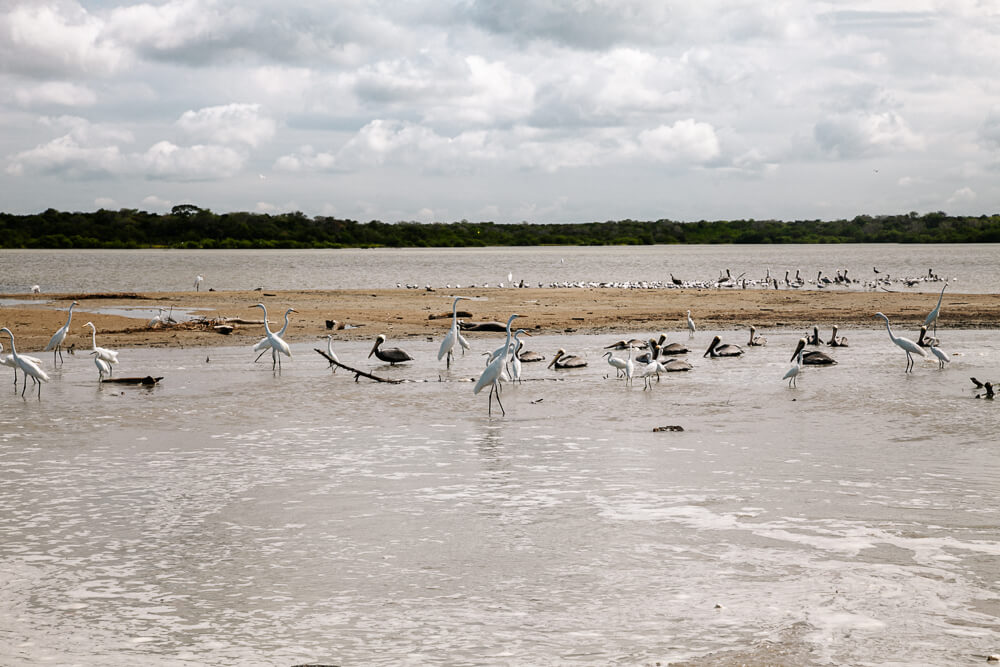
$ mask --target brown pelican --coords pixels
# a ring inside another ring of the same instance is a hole
[[[765,337],[756,335],[756,328],[751,325],[750,328],[750,334],[748,344],[748,346],[762,346],[766,345],[767,340]]]
[[[832,332],[831,339],[827,343],[828,346],[837,347],[848,347],[848,342],[846,337],[837,337],[838,327],[834,325],[832,328]]]
[[[629,343],[623,339],[605,347],[602,349],[611,350],[624,350],[629,347]]]
[[[693,366],[687,361],[679,359],[670,359],[664,362],[661,362],[660,367],[667,372],[679,372],[692,370]]]
[[[711,356],[712,357],[735,357],[743,354],[743,349],[737,345],[729,344],[720,345],[721,339],[717,334],[713,339],[703,357]]]
[[[401,348],[382,348],[381,346],[386,340],[385,334],[380,334],[376,339],[375,343],[368,356],[370,358],[373,354],[381,361],[387,362],[392,365],[409,361],[414,358]]]
[[[548,368],[565,369],[579,368],[587,366],[587,361],[581,357],[573,355],[567,355],[564,349],[560,348],[556,353],[553,359],[548,366]]]
[[[939,339],[931,336],[927,336],[927,325],[922,325],[920,329],[920,333],[917,344],[922,347],[931,347],[939,345]]]
[[[802,351],[807,343],[805,338],[801,338],[790,360],[795,360],[801,351],[802,365],[832,365],[838,363],[833,358],[821,351],[816,350],[810,351]]]
[[[679,343],[672,343],[666,344],[666,339],[667,337],[665,333],[661,333],[657,342],[659,349],[657,358],[661,357],[664,355],[672,356],[690,353],[690,351],[687,347]]]
[[[794,362],[792,366],[786,372],[782,379],[789,379],[789,388],[797,386],[797,378],[801,370],[801,366],[803,362],[802,356],[802,352],[807,341],[803,338],[801,338],[797,346],[796,351],[792,358]]]
[[[820,339],[818,331],[818,327],[814,325],[812,335],[806,334],[807,344],[812,345],[820,345],[823,343]]]
[[[518,358],[524,363],[540,362],[545,360],[545,356],[533,351],[523,351],[518,354]]]

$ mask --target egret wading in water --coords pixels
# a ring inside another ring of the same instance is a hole
[[[13,368],[15,392],[16,391],[17,377],[17,371],[19,367],[12,354],[0,354],[0,366],[1,365]],[[40,367],[42,362],[39,358],[27,355],[18,355],[23,359],[32,362]],[[3,351],[3,345],[0,343],[0,353]]]
[[[29,359],[21,356],[17,353],[12,332],[8,328],[2,327],[0,332],[6,332],[10,338],[11,356],[24,375],[24,380],[21,395],[23,398],[27,385],[27,378],[30,376],[38,385],[38,397],[40,400],[40,393],[41,383],[49,381],[49,376],[35,363]]]
[[[529,332],[523,329],[519,329],[514,332],[508,356],[509,372],[509,376],[512,383],[515,382],[521,383],[522,367],[522,363],[518,355],[520,349],[524,344],[519,337],[522,334],[530,336]]]
[[[784,375],[782,379],[788,379],[788,387],[797,387],[797,378],[801,371],[802,361],[802,353],[806,343],[806,338],[801,338],[798,344],[795,352],[792,357],[793,364]]]
[[[203,281],[204,280],[203,276],[199,275],[197,275],[195,279],[194,286],[196,290],[196,291],[200,291],[200,285]]]
[[[268,349],[271,349],[271,343],[269,337],[266,336],[253,346],[253,350],[261,353],[255,358],[255,364]],[[282,340],[289,325],[289,314],[293,312],[297,312],[293,307],[286,310],[284,317],[284,325],[275,335]],[[266,321],[266,309],[265,311],[265,323]]]
[[[692,338],[694,336],[696,329],[695,323],[691,316],[691,311],[687,309],[687,327],[689,331],[689,338]]]
[[[370,359],[373,354],[380,360],[393,365],[413,360],[412,356],[404,350],[400,348],[386,348],[380,347],[386,342],[386,336],[383,334],[379,334],[368,356]]]
[[[100,355],[96,352],[92,352],[90,353],[94,358],[95,365],[99,372],[99,382],[103,382],[105,375],[111,375],[111,367],[109,363],[100,357]]]
[[[326,337],[327,341],[327,355],[332,361],[330,364],[335,374],[337,367],[333,362],[340,363],[337,354],[333,351],[332,344],[333,336],[328,334]]]
[[[914,362],[913,355],[915,354],[926,358],[926,352],[914,342],[908,338],[895,336],[892,331],[889,320],[883,313],[878,312],[873,316],[882,318],[885,322],[889,337],[893,343],[905,351],[907,359],[906,368],[904,372],[911,373]]]
[[[946,363],[951,362],[950,356],[944,351],[932,344],[929,348],[938,361],[939,369],[943,369]]]
[[[616,369],[616,377],[620,377],[626,368],[626,362],[620,358],[614,357],[612,352],[608,351],[602,356],[607,358],[610,366]],[[631,357],[631,348],[629,348],[629,354]]]
[[[451,327],[440,345],[437,358],[439,362],[442,358],[446,358],[446,368],[450,370],[450,362],[454,354],[454,349],[457,344],[461,345],[460,341],[461,335],[459,329],[457,314],[457,305],[460,300],[468,300],[469,297],[458,296],[454,298],[453,307],[453,314]],[[463,350],[468,348],[462,346]]]
[[[44,349],[46,351],[53,351],[53,360],[55,365],[56,355],[58,353],[60,364],[63,361],[61,352],[63,343],[69,331],[73,313],[73,309],[79,302],[73,301],[69,307],[67,322],[58,330],[53,335]]]
[[[272,371],[277,367],[280,371],[281,365],[280,355],[283,354],[291,358],[291,351],[289,345],[278,335],[271,331],[268,324],[267,311],[266,306],[262,303],[257,303],[252,307],[260,307],[264,314],[264,324],[266,336],[270,344],[272,355]]]
[[[117,351],[97,346],[96,341],[96,328],[92,322],[87,322],[83,327],[90,327],[92,332],[92,351],[100,358],[109,364],[118,364],[118,353]]]
[[[491,416],[492,402],[494,394],[503,415],[505,415],[505,411],[500,400],[500,380],[511,340],[511,324],[515,318],[521,317],[517,314],[512,314],[509,319],[506,328],[506,341],[500,353],[494,357],[489,362],[474,387],[473,393],[476,395],[489,384],[490,388],[488,407],[488,415]]]
[[[925,319],[924,325],[929,328],[933,322],[933,331],[936,336],[936,323],[939,316],[944,292],[947,286],[946,282],[939,296],[939,300],[935,308],[929,313]]]

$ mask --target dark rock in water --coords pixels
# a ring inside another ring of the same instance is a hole
[[[665,426],[653,427],[653,432],[666,432],[670,431],[675,432],[683,432],[684,430],[682,426],[678,425],[669,425]]]

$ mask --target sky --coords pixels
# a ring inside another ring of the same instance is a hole
[[[302,213],[368,221],[476,221],[557,223],[613,220],[830,219],[939,210],[959,216],[1000,213],[1000,0],[767,1],[741,0],[195,0],[129,3],[112,0],[0,0],[0,212],[128,208],[167,213],[176,204],[192,204],[218,212]]]

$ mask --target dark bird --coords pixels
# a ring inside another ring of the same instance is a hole
[[[413,357],[404,350],[400,348],[382,348],[381,346],[386,340],[385,334],[380,334],[376,339],[375,343],[368,356],[370,358],[373,354],[381,361],[387,362],[391,365],[413,360]]]
[[[548,368],[565,369],[579,368],[587,366],[587,360],[578,356],[566,354],[565,350],[560,348],[556,353],[553,359],[548,366]]]
[[[917,344],[922,347],[931,347],[938,346],[940,341],[936,337],[928,336],[927,333],[927,325],[922,325],[920,329],[920,334],[917,341]]]
[[[765,337],[756,335],[756,329],[754,326],[750,326],[750,333],[749,337],[748,346],[762,346],[766,345],[767,340]]]
[[[712,358],[719,357],[733,357],[741,355],[745,352],[740,346],[731,344],[724,344],[720,345],[721,340],[720,336],[716,335],[711,342],[709,347],[702,357],[712,356]]]
[[[848,342],[846,337],[837,337],[838,327],[834,325],[832,329],[832,334],[830,339],[827,343],[828,346],[835,347],[848,347]]]
[[[795,351],[789,361],[795,360],[801,351],[801,365],[832,365],[838,363],[834,359],[825,353],[817,350],[807,351],[803,349],[807,343],[805,338],[801,338],[798,343]]]

